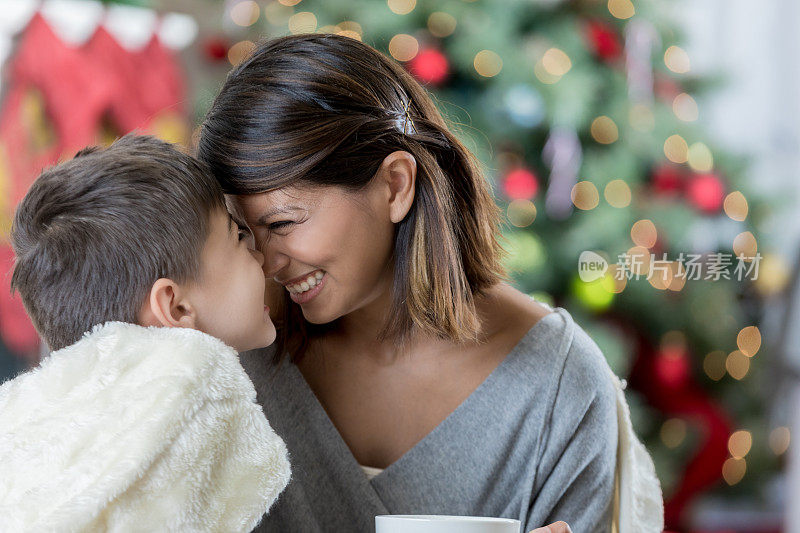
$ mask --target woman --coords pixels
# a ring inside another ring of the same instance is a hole
[[[611,520],[617,445],[617,416],[614,384],[600,350],[564,309],[550,310],[509,285],[497,240],[500,215],[475,159],[449,130],[426,91],[396,63],[359,41],[340,36],[315,34],[286,37],[267,42],[231,72],[203,125],[197,155],[209,164],[265,255],[264,272],[279,296],[273,306],[279,336],[274,351],[245,353],[241,360],[255,384],[270,423],[288,445],[293,470],[291,482],[261,526],[270,531],[372,531],[377,514],[442,514],[500,516],[520,519],[526,531],[562,519],[576,531],[607,531]]]

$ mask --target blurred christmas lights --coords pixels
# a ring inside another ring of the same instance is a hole
[[[688,162],[688,145],[684,138],[677,134],[671,136],[665,141],[664,148],[664,153],[667,159],[675,163],[682,164]]]
[[[727,371],[735,380],[742,380],[748,373],[750,366],[750,359],[739,350],[734,350],[726,357],[725,366]]]
[[[590,210],[596,208],[599,202],[599,194],[595,185],[589,181],[581,181],[574,185],[571,191],[571,199],[576,208],[583,210]]]
[[[416,4],[416,0],[388,0],[387,3],[389,8],[392,12],[396,14],[403,15],[407,14],[414,10]]]
[[[736,221],[743,221],[746,219],[748,212],[748,204],[746,199],[740,191],[733,191],[726,196],[722,206],[727,216]]]
[[[715,381],[721,380],[726,374],[725,362],[727,357],[724,351],[719,350],[715,350],[706,355],[703,362],[703,367],[704,371],[708,377]]]
[[[607,184],[604,190],[604,196],[606,200],[612,207],[619,208],[627,207],[631,202],[632,195],[631,190],[626,181],[620,179],[616,179]]]
[[[291,33],[293,34],[312,33],[317,29],[317,18],[312,12],[300,12],[291,16],[288,21],[288,26]]]
[[[633,3],[629,0],[608,0],[607,6],[610,13],[615,17],[619,19],[627,19],[632,17],[635,13],[635,9]]]
[[[647,248],[651,248],[655,245],[657,238],[657,231],[653,221],[646,219],[639,220],[633,224],[630,233],[632,239],[635,244]]]
[[[689,95],[685,93],[681,93],[674,98],[673,103],[673,111],[677,118],[685,122],[692,122],[697,120],[699,116],[698,106],[695,100]]]
[[[745,355],[752,358],[759,350],[761,346],[761,334],[759,328],[755,326],[749,326],[741,329],[737,336],[737,345],[740,351]]]
[[[503,64],[502,60],[498,54],[490,50],[482,50],[475,55],[473,63],[475,69],[478,74],[484,77],[492,77],[497,75],[502,69]]]
[[[403,62],[409,61],[415,57],[419,50],[419,42],[413,36],[406,34],[396,34],[390,41],[388,46],[389,52],[396,60]]]
[[[260,7],[254,0],[242,0],[232,6],[230,12],[230,16],[234,23],[240,26],[245,27],[253,25],[258,19],[260,15]]]
[[[549,48],[542,57],[542,65],[547,72],[553,76],[561,77],[567,73],[572,68],[572,63],[568,55],[558,48]]]
[[[606,116],[600,116],[593,120],[590,129],[591,135],[598,143],[605,144],[610,144],[619,139],[619,133],[616,123],[610,118]]]
[[[671,46],[665,51],[664,60],[667,68],[676,73],[683,74],[690,72],[690,61],[687,53],[681,48],[677,46]]]
[[[449,14],[444,12],[434,12],[429,15],[427,22],[427,26],[430,33],[436,37],[443,38],[453,34],[457,25],[457,21],[456,18]]]
[[[747,231],[739,234],[734,238],[733,245],[733,250],[736,256],[743,256],[746,258],[750,258],[755,256],[757,252],[757,243],[754,236],[751,232]]]

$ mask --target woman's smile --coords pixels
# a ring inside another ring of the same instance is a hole
[[[327,279],[327,273],[321,270],[317,270],[302,281],[294,284],[285,286],[287,290],[290,294],[290,298],[296,303],[300,305],[310,302],[314,298],[320,293]]]
[[[322,278],[325,272],[321,270],[316,270],[297,279],[291,282],[285,283],[287,282],[282,283],[290,293],[295,293],[299,294],[305,292],[314,287],[315,287]]]

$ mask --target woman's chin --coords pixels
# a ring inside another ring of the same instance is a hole
[[[312,309],[302,308],[303,315],[306,321],[311,324],[320,325],[329,323],[337,319],[338,316],[320,310]]]

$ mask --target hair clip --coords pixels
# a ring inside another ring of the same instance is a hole
[[[418,133],[409,112],[411,102],[411,98],[409,98],[403,109],[404,119],[402,129],[402,134],[414,133]],[[409,122],[413,131],[407,133],[407,126]]]

